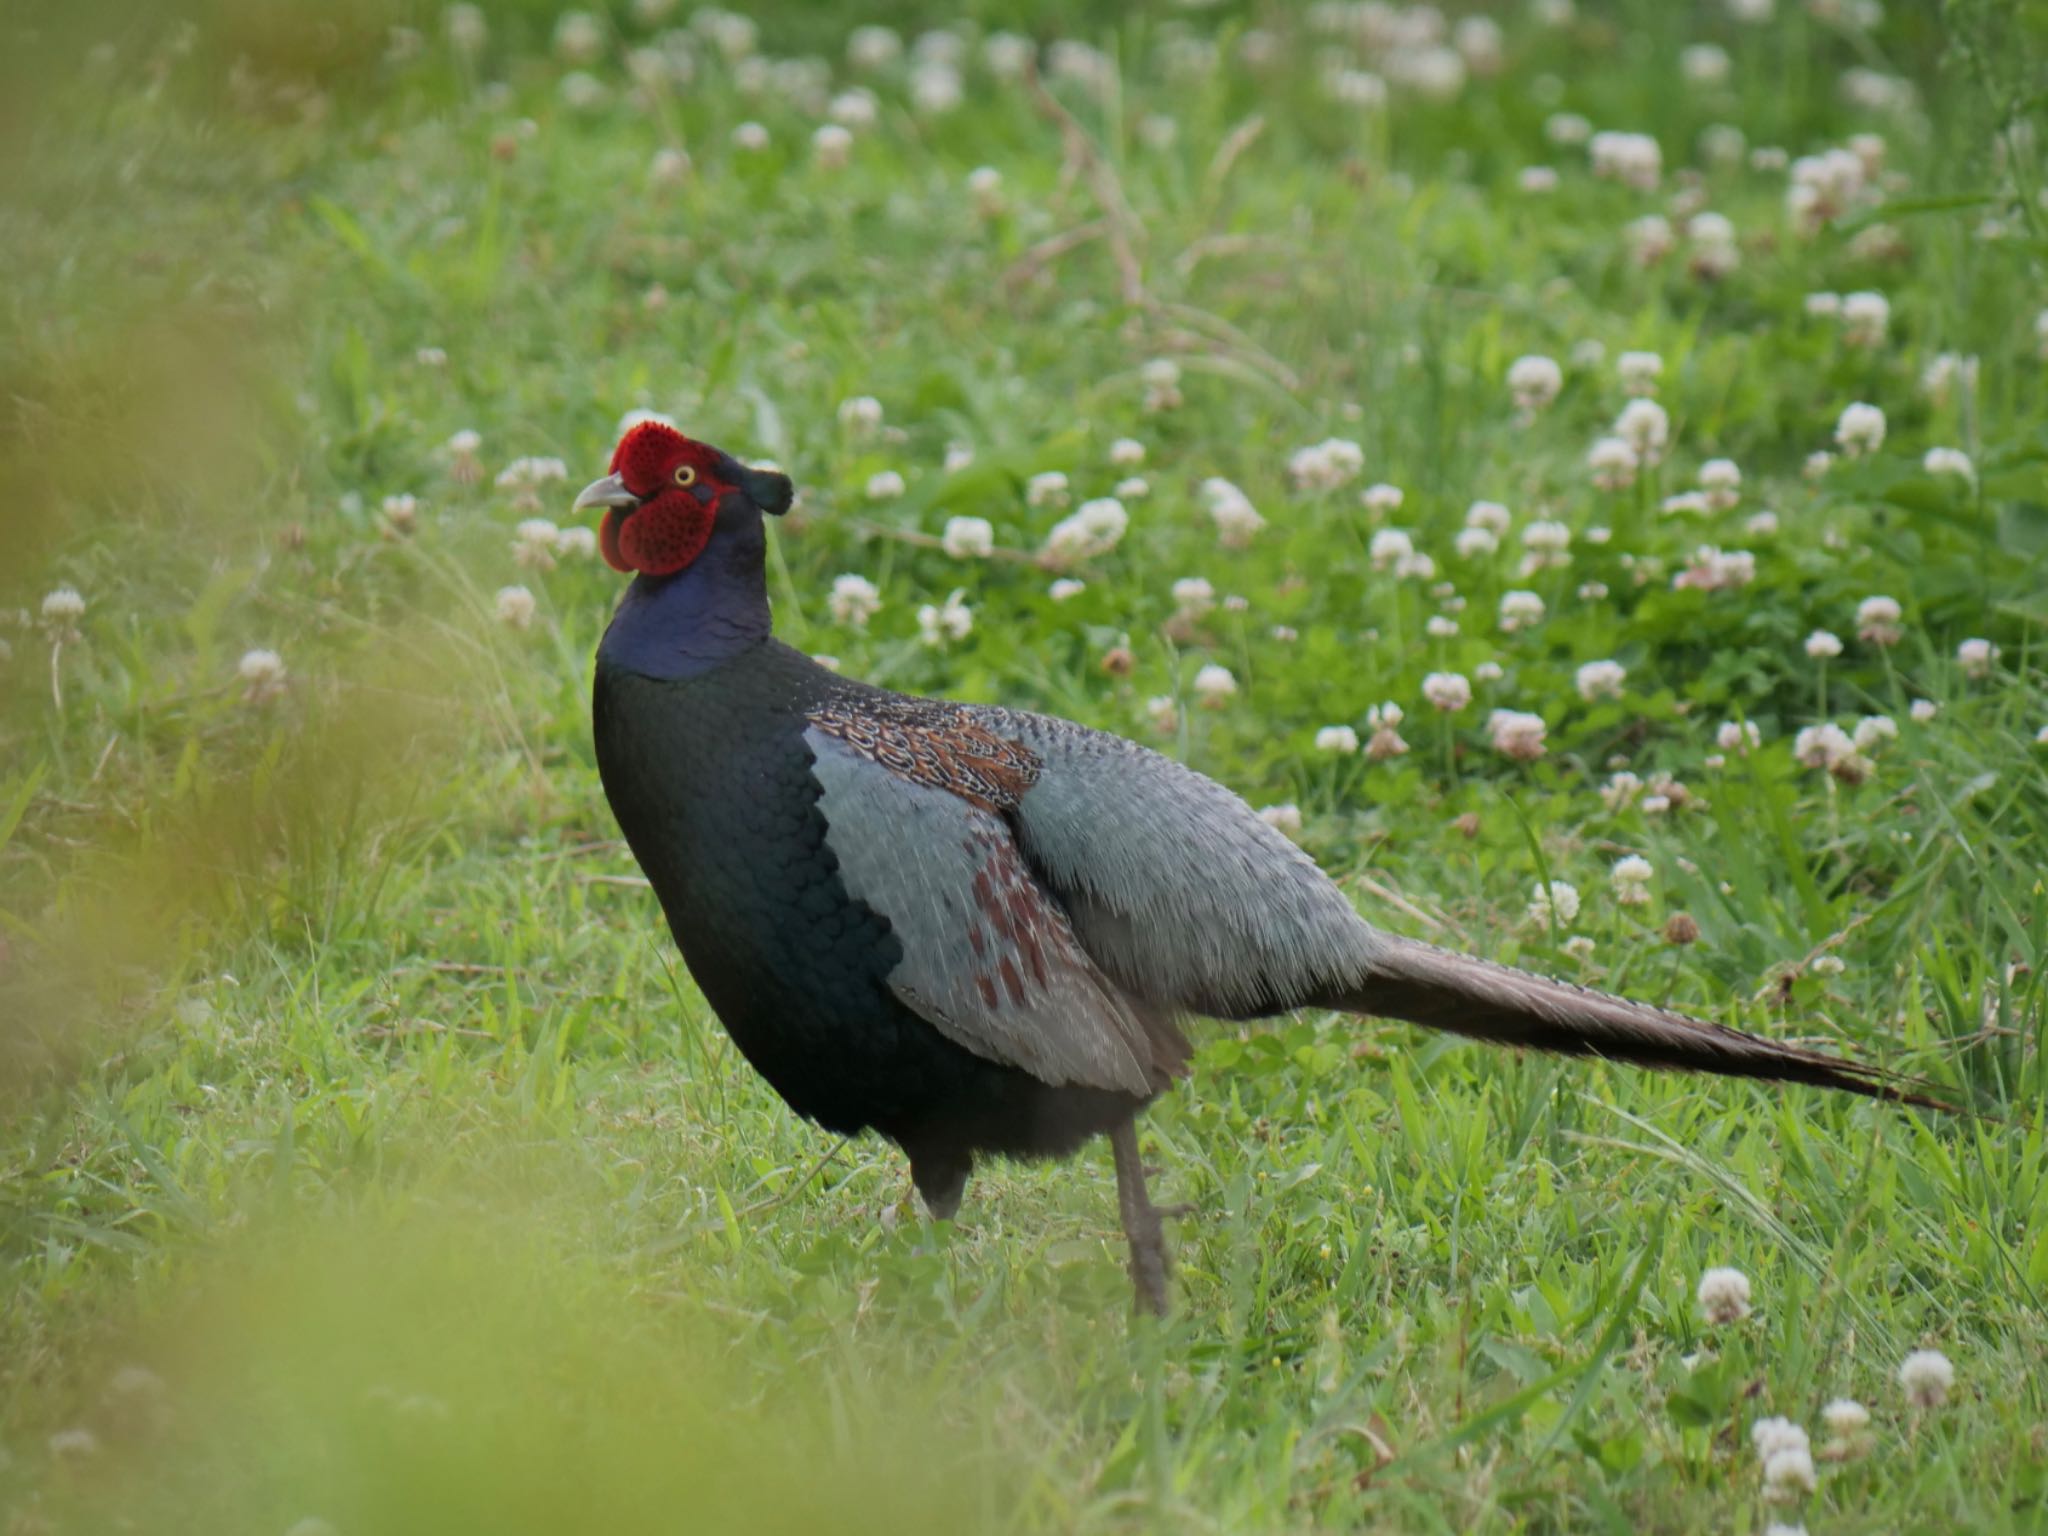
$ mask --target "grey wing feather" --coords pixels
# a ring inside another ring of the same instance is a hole
[[[1162,1006],[1224,1017],[1256,1016],[1308,1003],[1367,976],[1387,944],[1307,855],[1261,820],[1237,794],[1172,760],[1129,741],[1049,716],[978,706],[972,716],[989,729],[1021,741],[1043,759],[1043,771],[1012,812],[1025,855],[1063,904],[1087,952],[1128,992]]]
[[[1017,1067],[1054,1086],[1076,1084],[1146,1096],[1159,1091],[1183,1065],[1186,1047],[1167,1015],[1127,996],[1093,963],[1057,902],[1048,897],[1017,850],[1011,830],[1001,817],[949,792],[896,775],[815,727],[807,732],[831,848],[849,893],[889,919],[904,951],[888,982],[898,997],[952,1040],[979,1055]]]

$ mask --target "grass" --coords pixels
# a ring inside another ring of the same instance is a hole
[[[918,110],[907,63],[851,69],[845,16],[783,4],[760,12],[758,49],[874,90],[843,170],[816,163],[817,70],[752,77],[699,27],[689,85],[636,91],[625,54],[662,28],[608,15],[582,108],[541,7],[493,8],[481,53],[451,49],[437,14],[365,1],[312,14],[218,0],[179,14],[85,5],[12,39],[0,145],[7,610],[0,692],[0,1504],[16,1529],[454,1530],[907,1528],[1558,1530],[2036,1530],[2048,1489],[2048,1190],[2042,1134],[2048,449],[2034,317],[2048,299],[2037,143],[2040,6],[1899,6],[1870,32],[1785,4],[1774,19],[1590,0],[1566,26],[1504,13],[1503,67],[1442,102],[1397,82],[1383,111],[1332,102],[1315,50],[1394,72],[1377,49],[1289,10],[1045,7],[1026,30],[1102,48],[1101,79],[1000,80],[971,46],[958,110]],[[515,564],[515,522],[563,511],[635,407],[795,473],[806,500],[777,532],[771,576],[783,636],[889,686],[1044,708],[1153,741],[1262,804],[1298,804],[1304,844],[1386,925],[1899,1067],[1980,1110],[1970,1118],[1517,1056],[1324,1015],[1206,1036],[1194,1075],[1143,1122],[1163,1201],[1185,1201],[1174,1318],[1132,1325],[1106,1149],[1059,1167],[989,1167],[950,1229],[918,1220],[894,1149],[800,1124],[743,1065],[683,971],[602,801],[586,729],[588,662],[618,585],[597,561]],[[953,559],[929,545],[950,515],[987,517],[1003,550],[1037,551],[1060,511],[1029,504],[1028,477],[1061,470],[1076,500],[1110,493],[1117,437],[1147,445],[1128,536],[1063,604],[1029,561]],[[1881,134],[1885,199],[1802,233],[1781,170],[1707,155],[1717,124],[1795,156]],[[1846,1396],[1872,1405],[1872,1454],[1823,1463],[1811,1499],[1765,1506],[1749,1425]],[[1672,446],[1627,492],[1596,491],[1584,460],[1624,404],[1615,356],[1656,351]],[[1544,126],[1561,111],[1662,144],[1657,192],[1597,180]],[[1897,724],[1855,784],[1794,761],[1801,728],[1876,714]],[[1740,267],[1698,278],[1674,207],[1692,196],[1736,225]],[[1247,550],[1220,549],[1198,486],[1213,475],[1243,486],[1268,523]],[[1407,755],[1332,757],[1313,739],[1398,700]],[[1361,445],[1363,473],[1326,492],[1289,486],[1288,455],[1332,435]],[[1863,289],[1890,300],[1883,344],[1857,349],[1805,296]],[[1887,412],[1880,451],[1803,474],[1854,400]],[[1742,466],[1740,506],[1696,515],[1659,510],[1716,456]],[[1527,352],[1564,363],[1563,393],[1523,426],[1503,379]],[[1720,593],[1672,584],[1700,544],[1754,552],[1754,580]],[[1709,1329],[1692,1290],[1715,1264],[1751,1277],[1755,1313]],[[1548,753],[1517,765],[1487,747],[1490,708],[1542,714]],[[1947,1405],[1913,1409],[1894,1374],[1923,1345],[1956,1364]],[[1518,575],[1521,529],[1544,516],[1573,530],[1569,564]],[[1479,498],[1515,513],[1500,553],[1463,559],[1452,542]],[[877,582],[885,604],[864,630],[833,620],[827,593],[842,572]],[[958,587],[975,616],[965,641],[926,647],[914,616]],[[1371,536],[1394,526],[1437,562],[1429,581],[1374,568]],[[566,462],[528,510],[492,478],[524,454]],[[1573,882],[1583,910],[1555,932],[1526,912],[1537,880]],[[1639,266],[1623,229],[1656,212],[1680,227],[1680,250]],[[1664,813],[1603,794],[1618,770],[1686,786]],[[1896,647],[1857,639],[1857,603],[1882,593],[1904,610]],[[1419,691],[1432,670],[1478,678],[1473,708],[1439,717]],[[253,703],[236,663],[256,646],[282,654],[282,695]],[[1655,866],[1647,905],[1619,904],[1607,871],[1630,852]],[[1247,602],[1178,618],[1172,583],[1194,575]],[[1909,79],[1913,104],[1857,105],[1848,70]],[[1581,698],[1576,668],[1612,657],[1628,670],[1621,698]],[[1495,614],[1510,589],[1543,596],[1543,622],[1503,634]],[[1179,405],[1148,410],[1146,363],[1177,361]],[[1725,48],[1724,82],[1688,81],[1683,48]],[[1979,360],[1942,394],[1921,381],[1941,352]],[[999,167],[1002,209],[977,213],[967,174]],[[37,614],[59,583],[86,600],[74,626]],[[1973,480],[1924,472],[1933,446],[1966,450]],[[1227,665],[1236,695],[1204,708],[1193,677]],[[865,394],[886,414],[865,439],[837,411]],[[529,628],[495,616],[509,584],[536,600]],[[1716,747],[1727,720],[1758,726],[1755,752]],[[1957,659],[1973,636],[2000,648],[1981,678]],[[1396,514],[1360,505],[1371,481],[1404,488]],[[673,186],[648,174],[663,147],[690,155]],[[481,433],[479,483],[444,446]],[[419,499],[409,535],[384,526],[398,494]],[[907,37],[947,16],[888,5]]]

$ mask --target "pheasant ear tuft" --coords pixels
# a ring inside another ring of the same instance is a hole
[[[794,496],[793,482],[789,476],[778,471],[753,468],[744,468],[740,477],[740,487],[748,497],[762,512],[772,515],[780,515],[786,512],[792,504]]]

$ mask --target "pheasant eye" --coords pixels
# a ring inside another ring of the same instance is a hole
[[[675,482],[678,486],[687,487],[695,483],[697,476],[697,471],[694,466],[685,463],[676,469],[673,477]]]

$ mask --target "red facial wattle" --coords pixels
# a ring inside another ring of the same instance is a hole
[[[601,549],[614,568],[655,576],[670,575],[685,568],[699,556],[710,538],[716,518],[716,501],[701,501],[691,490],[677,489],[665,492],[623,514],[617,509],[608,512],[600,533]]]

